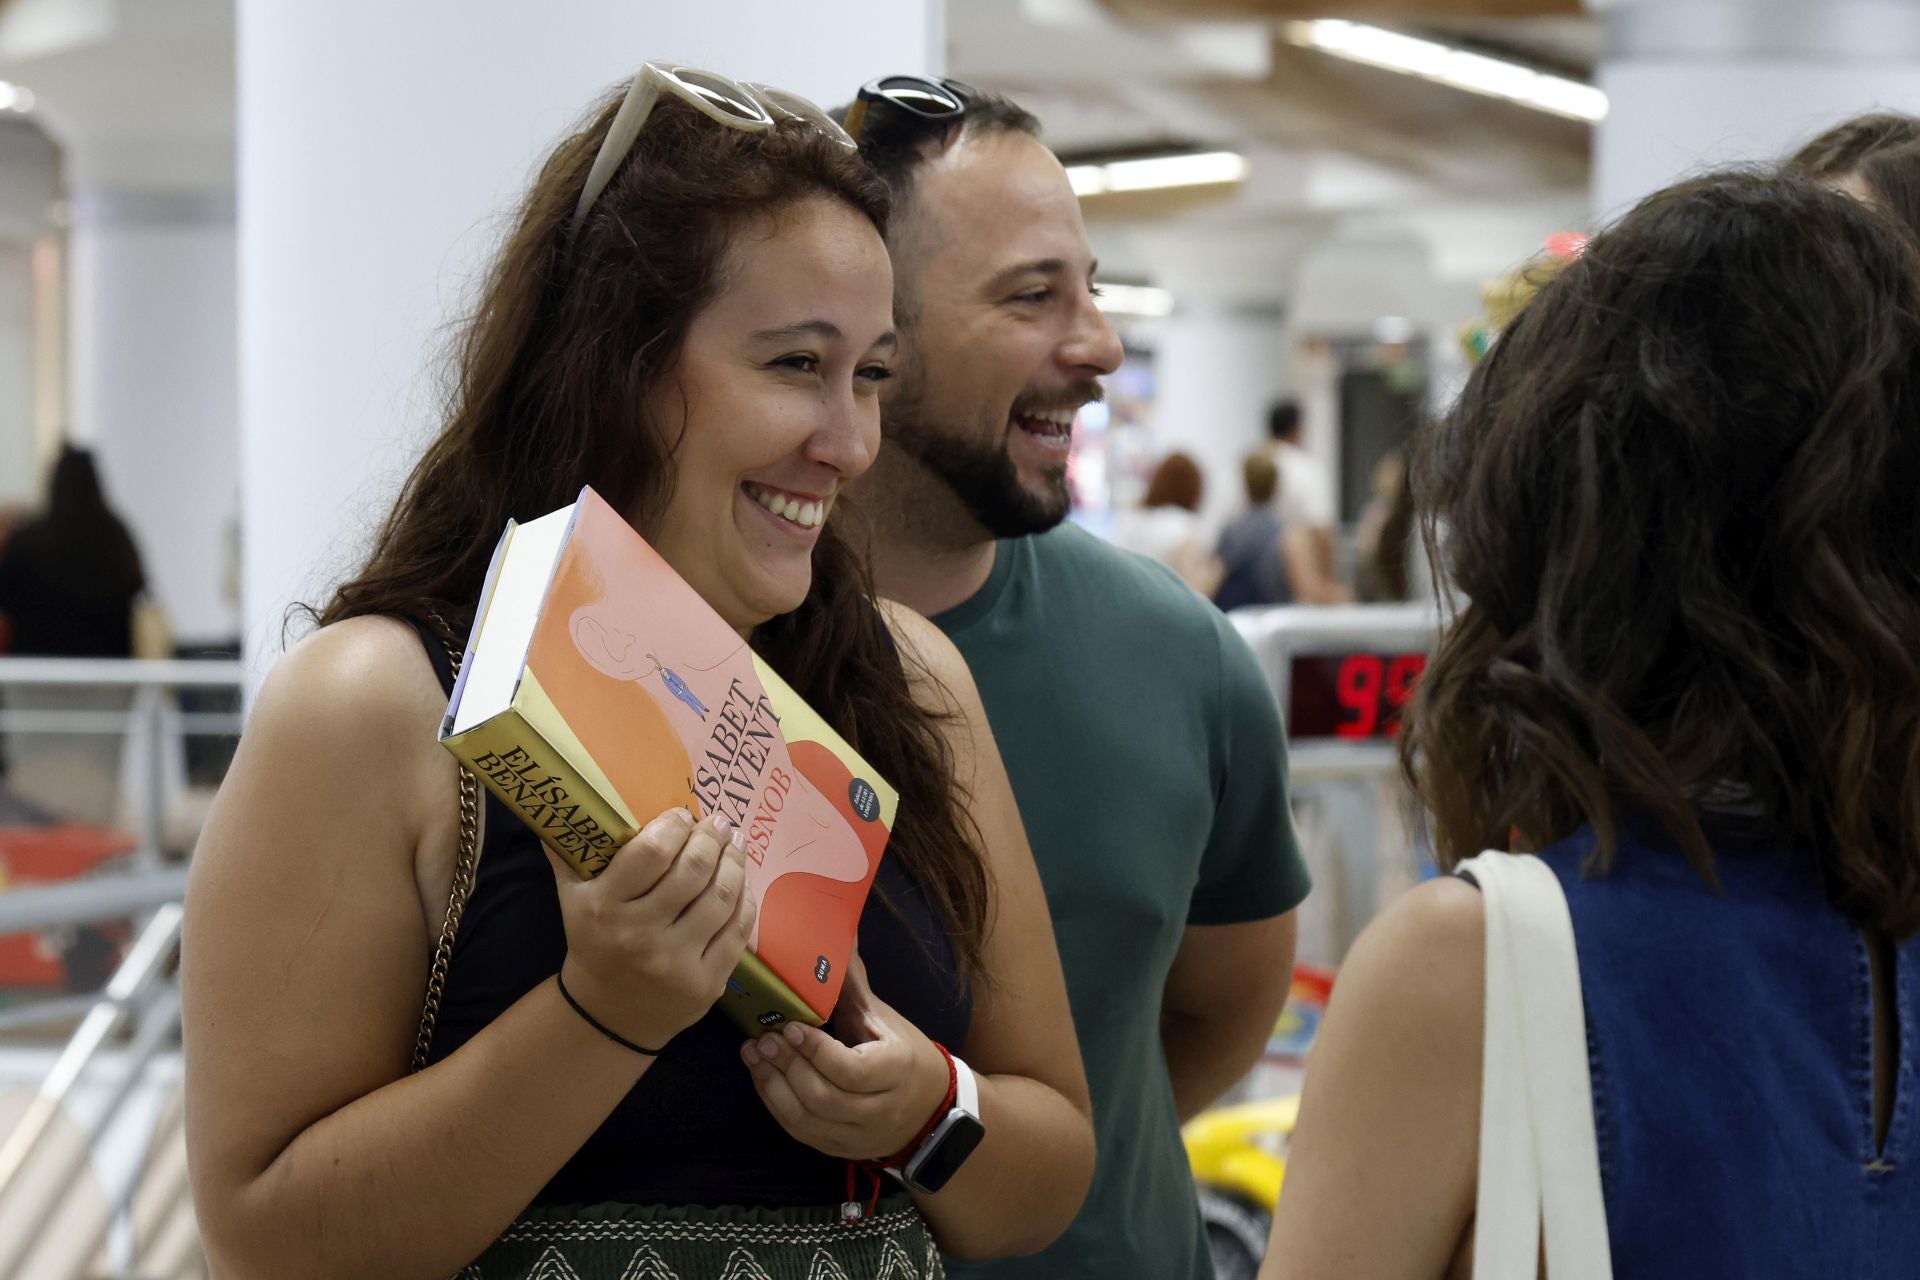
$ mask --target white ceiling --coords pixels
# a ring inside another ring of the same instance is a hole
[[[1087,210],[1122,269],[1144,278],[1176,258],[1197,278],[1234,274],[1202,264],[1209,254],[1180,243],[1197,237],[1282,270],[1319,242],[1395,235],[1433,242],[1436,262],[1471,263],[1524,256],[1533,247],[1511,229],[1562,222],[1586,197],[1590,144],[1588,126],[1335,59],[1285,43],[1277,25],[1261,21],[1146,23],[1118,18],[1099,0],[948,0],[948,59],[952,74],[1013,95],[1043,118],[1050,143],[1067,156],[1175,144],[1233,146],[1252,160],[1251,178],[1236,191],[1197,202],[1179,197],[1090,201]],[[235,101],[233,0],[0,0],[0,75],[34,88],[47,106],[38,119],[57,139],[75,139],[109,171],[151,185],[231,186]],[[1601,51],[1596,24],[1580,18],[1450,21],[1439,34],[1579,74]]]
[[[1281,23],[1149,24],[1118,17],[1096,0],[957,0],[948,7],[952,74],[1009,94],[1041,116],[1048,140],[1067,157],[1174,144],[1231,147],[1249,156],[1252,173],[1238,190],[1215,189],[1195,199],[1169,195],[1090,199],[1086,211],[1107,264],[1118,274],[1250,301],[1288,296],[1316,257],[1348,258],[1347,246],[1413,246],[1426,255],[1432,279],[1476,283],[1531,254],[1545,235],[1584,217],[1590,166],[1590,126],[1298,48],[1281,38]],[[1457,21],[1420,32],[1578,76],[1600,55],[1599,28],[1587,19]]]

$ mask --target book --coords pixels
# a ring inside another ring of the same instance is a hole
[[[589,487],[575,503],[523,524],[510,521],[495,551],[439,737],[443,744],[584,879],[598,874],[647,821],[673,807],[726,816],[746,837],[747,892],[760,907],[754,932],[718,1006],[749,1035],[791,1020],[820,1025],[829,1017],[839,994],[861,914],[895,819],[898,794],[688,585],[624,518]]]

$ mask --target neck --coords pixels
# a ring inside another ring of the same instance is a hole
[[[984,587],[994,564],[996,538],[968,511],[948,485],[907,452],[884,442],[872,468],[854,489],[871,519],[871,558],[876,587],[880,595],[900,601],[928,618],[963,603]]]

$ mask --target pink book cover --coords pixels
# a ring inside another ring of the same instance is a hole
[[[761,907],[749,950],[821,1020],[831,1015],[865,902],[895,818],[897,795],[596,492],[583,490],[533,635],[524,676],[564,719],[566,730],[612,787],[636,827],[674,805],[723,814],[746,835],[748,891]]]

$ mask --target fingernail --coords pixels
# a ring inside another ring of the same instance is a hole
[[[759,1048],[761,1055],[771,1060],[777,1055],[780,1042],[775,1035],[767,1035],[760,1040]]]
[[[691,825],[695,820],[691,812],[683,806],[668,811],[670,816],[687,825]]]
[[[746,842],[743,831],[736,829],[732,832],[731,843],[735,849],[744,851]]]
[[[797,1048],[803,1043],[804,1035],[798,1023],[789,1023],[783,1029],[782,1033],[791,1045]]]
[[[724,833],[730,829],[733,824],[724,814],[716,812],[712,817],[713,825],[716,831]]]
[[[755,1044],[752,1040],[742,1044],[741,1056],[744,1062],[750,1066],[755,1065],[757,1061],[757,1053]]]

